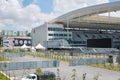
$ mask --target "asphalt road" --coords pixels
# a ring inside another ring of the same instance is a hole
[[[104,69],[93,67],[88,66],[84,65],[78,66],[69,66],[69,63],[65,62],[62,62],[61,60],[60,65],[59,67],[58,67],[60,71],[60,75],[62,79],[63,80],[71,80],[71,77],[73,73],[72,72],[73,69],[76,69],[76,80],[82,80],[82,77],[83,73],[87,73],[86,76],[86,80],[93,80],[93,77],[97,76],[99,73],[99,80],[116,80],[120,79],[120,70],[119,72],[110,70]],[[4,71],[5,75],[6,73],[8,77],[9,75],[11,79],[14,80],[22,80],[20,79],[30,73],[34,73],[35,71],[35,69],[28,69],[26,70],[18,70],[8,71]],[[32,61],[38,61],[49,60],[47,59],[39,58],[37,57],[26,56],[22,57],[12,58],[11,62],[12,61],[13,62],[17,62]],[[56,73],[57,75],[57,68],[42,68],[43,71],[52,71]]]

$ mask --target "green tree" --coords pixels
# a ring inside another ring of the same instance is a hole
[[[31,33],[28,33],[27,36],[30,37],[31,37]]]
[[[113,57],[111,56],[110,55],[108,59],[107,60],[109,64],[110,62],[110,67],[112,65],[113,61]]]
[[[42,74],[42,70],[39,68],[37,68],[36,71],[37,74]]]

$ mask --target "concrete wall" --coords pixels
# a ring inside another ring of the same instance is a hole
[[[34,46],[34,47],[38,45],[39,43],[44,46],[43,42],[46,41],[47,41],[47,26],[45,22],[44,24],[35,28],[33,28],[31,33],[32,39],[32,46]]]

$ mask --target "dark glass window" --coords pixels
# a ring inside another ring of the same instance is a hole
[[[53,34],[49,34],[49,36],[53,36]]]
[[[54,34],[54,36],[58,36],[58,34]]]
[[[67,34],[64,34],[64,36],[67,36]]]
[[[59,34],[59,36],[63,36],[63,34]]]
[[[49,26],[48,31],[65,31],[61,28],[51,28],[53,27],[50,28]]]

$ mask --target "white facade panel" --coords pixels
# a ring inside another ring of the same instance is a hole
[[[44,24],[40,26],[32,29],[31,35],[32,37],[32,46],[34,46],[34,47],[38,45],[39,43],[44,46],[43,42],[46,41],[47,41],[47,26],[48,25]]]
[[[55,40],[59,40],[63,39],[64,40],[68,40],[72,38],[72,33],[70,32],[65,31],[63,25],[61,24],[56,24],[46,23],[42,25],[33,29],[32,30],[31,34],[32,32],[31,36],[32,34],[32,46],[34,46],[34,47],[38,45],[39,43],[45,47],[47,47],[46,44],[48,42],[52,40],[54,40],[54,44],[53,45],[55,45],[55,44],[58,45],[55,43]]]

